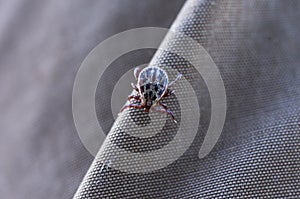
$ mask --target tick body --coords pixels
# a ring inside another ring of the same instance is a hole
[[[173,94],[175,91],[171,89],[175,82],[180,79],[182,75],[180,73],[174,81],[170,82],[166,71],[159,67],[155,66],[148,66],[142,70],[137,67],[134,71],[134,75],[137,80],[137,84],[132,84],[133,89],[137,92],[137,94],[131,95],[128,98],[129,101],[135,98],[135,103],[131,103],[123,107],[120,112],[121,112],[127,108],[144,109],[146,113],[152,110],[158,112],[164,113],[170,115],[175,123],[176,121],[173,112],[167,108],[167,106],[161,102],[161,98],[162,99]]]

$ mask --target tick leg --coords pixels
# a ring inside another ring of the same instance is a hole
[[[158,104],[164,108],[165,109],[169,109],[166,107],[168,106],[163,103],[159,101]]]
[[[173,95],[174,94],[176,90],[169,90],[169,95]]]
[[[170,82],[168,86],[169,88],[173,86],[182,76],[182,74],[179,74],[174,81]]]
[[[138,95],[132,95],[128,96],[128,98],[129,102],[131,99],[136,99],[134,100],[140,101],[140,96]]]
[[[134,104],[130,104],[123,106],[123,107],[120,111],[120,113],[124,111],[124,110],[128,108],[143,109],[144,107],[145,106]]]
[[[175,92],[175,90],[167,89],[167,90],[163,96],[162,98],[163,98],[173,95]]]
[[[166,114],[171,116],[174,122],[177,123],[176,119],[175,121],[175,117],[173,113],[173,112],[167,109],[162,106],[160,106],[161,108],[160,109],[156,108],[153,109],[154,111]]]
[[[132,88],[136,91],[138,92],[138,88],[137,88],[136,84],[132,83],[131,84]]]
[[[142,69],[140,67],[136,67],[134,70],[134,76],[137,80],[138,78],[138,77]]]

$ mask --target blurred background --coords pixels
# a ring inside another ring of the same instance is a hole
[[[57,0],[49,1],[27,0],[5,0],[0,2],[0,141],[0,198],[72,198],[93,159],[81,143],[75,128],[72,115],[72,89],[76,73],[82,61],[87,55],[98,43],[115,34],[128,29],[147,26],[155,26],[169,28],[183,4],[183,0],[170,1],[166,0],[153,0],[149,1],[131,0],[71,0],[61,1]]]

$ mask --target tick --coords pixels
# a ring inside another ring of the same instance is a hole
[[[171,95],[174,94],[175,90],[171,90],[172,86],[183,76],[179,74],[174,81],[170,82],[166,71],[159,67],[155,66],[148,66],[143,69],[136,67],[134,71],[134,75],[137,81],[137,84],[131,84],[136,93],[128,96],[128,101],[134,99],[136,103],[131,103],[124,106],[120,111],[121,112],[128,108],[142,109],[146,112],[149,112],[151,110],[162,113],[170,115],[175,123],[177,122],[172,111],[168,109],[166,105],[161,102],[162,99]]]

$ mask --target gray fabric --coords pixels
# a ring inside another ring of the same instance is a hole
[[[96,1],[74,0],[41,1],[31,0],[26,1],[14,0],[0,1],[0,150],[0,198],[72,198],[93,159],[81,143],[73,123],[71,106],[72,88],[76,73],[81,63],[90,50],[102,41],[110,36],[127,29],[145,26],[152,26],[169,27],[172,23],[184,1],[176,1],[171,4],[166,0],[155,0],[149,1],[129,0],[112,1],[108,0]]]
[[[200,128],[196,138],[186,153],[174,163],[160,170],[145,174],[132,174],[116,170],[103,164],[105,157],[115,153],[113,145],[106,145],[98,154],[79,188],[75,198],[130,198],[134,197],[143,198],[257,198],[300,198],[300,167],[299,102],[300,96],[299,39],[299,11],[300,5],[298,1],[222,1],[218,2],[208,1],[194,1],[190,0],[185,6],[174,23],[173,30],[178,31],[190,36],[202,44],[210,54],[220,70],[226,89],[228,104],[226,123],[218,143],[211,153],[203,159],[198,159],[198,154],[210,116],[210,100],[206,89],[202,87],[203,82],[187,61],[171,53],[156,53],[151,63],[162,64],[178,69],[195,87],[195,91],[201,102],[200,106],[201,116]],[[132,110],[133,114],[124,114],[110,132],[109,137],[117,145],[133,152],[141,152],[155,150],[158,145],[163,145],[177,132],[169,122],[165,133],[151,141],[143,140],[143,144],[139,145],[141,140],[129,139],[122,131],[122,125],[131,122],[130,118],[143,118],[139,121],[143,124],[149,120],[144,113]],[[176,112],[180,112],[175,99],[171,99],[167,102]],[[140,165],[125,159],[123,164],[138,168]],[[136,63],[129,57],[122,57],[120,63]],[[187,53],[193,53],[188,46],[178,46]],[[180,41],[169,40],[169,46],[177,45]],[[99,91],[95,99],[104,93]],[[117,62],[110,67],[116,67]]]

